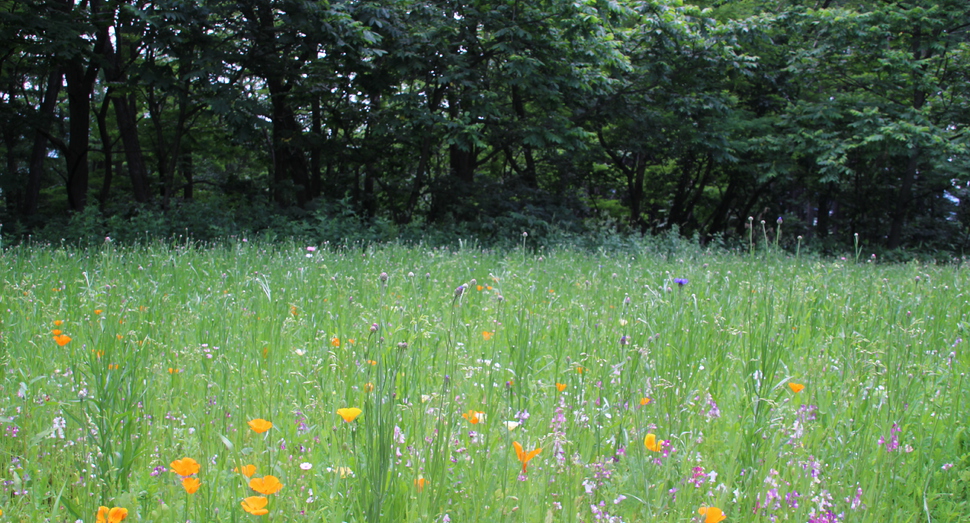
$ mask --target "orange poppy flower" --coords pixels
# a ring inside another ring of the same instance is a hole
[[[251,429],[257,433],[262,433],[266,432],[272,428],[273,424],[266,420],[257,418],[249,421],[248,423]]]
[[[643,406],[647,405],[648,404],[652,401],[651,398],[647,397],[644,397],[640,399],[640,405]]]
[[[654,452],[662,452],[663,443],[662,441],[658,441],[656,435],[652,433],[648,433],[644,440],[644,444],[647,449]]]
[[[562,383],[556,383],[556,387],[559,392],[563,392],[567,387],[567,385]]]
[[[196,474],[200,471],[200,464],[191,458],[187,457],[182,459],[173,461],[170,465],[172,472],[184,477]]]
[[[485,413],[483,412],[472,410],[470,410],[466,413],[462,413],[462,417],[466,419],[469,423],[473,424],[477,424],[481,422],[485,417]]]
[[[127,518],[128,512],[126,508],[117,507],[109,508],[104,506],[100,506],[96,515],[96,523],[118,523]]]
[[[237,467],[233,472],[239,472],[249,479],[254,474],[256,470],[256,466],[252,464],[248,464],[241,467],[241,468]]]
[[[265,497],[259,496],[251,496],[244,499],[241,504],[245,511],[251,514],[259,516],[268,514],[269,510],[265,508],[269,500]]]
[[[168,371],[171,374],[176,374],[181,372],[181,369],[170,367],[169,366]]]
[[[513,442],[513,446],[516,452],[518,458],[522,465],[523,474],[526,473],[527,466],[528,462],[541,452],[542,448],[540,447],[526,453],[523,448],[518,442]]]
[[[482,331],[482,335],[485,341],[492,339],[493,333],[488,331]]]
[[[362,410],[358,408],[341,408],[337,409],[336,413],[343,418],[344,421],[348,423],[353,422],[362,412]]]
[[[63,332],[59,329],[53,329],[52,332],[51,332],[54,337],[60,336],[62,333]]]
[[[63,320],[56,320],[52,323],[56,326],[60,326],[64,323]]]
[[[332,337],[330,341],[331,345],[334,347],[339,347],[340,345],[340,339],[337,337]]]
[[[375,366],[379,363],[375,360],[367,360],[367,363],[371,365],[371,366]]]
[[[802,391],[805,387],[803,384],[801,384],[790,382],[788,385],[794,393],[798,393]]]
[[[720,509],[715,507],[703,507],[703,506],[698,509],[698,513],[701,515],[706,516],[704,522],[705,523],[718,523],[727,518]]]
[[[476,288],[478,291],[482,291],[484,287],[481,285],[477,285]]]
[[[201,482],[198,478],[194,477],[187,477],[182,479],[182,484],[184,488],[188,494],[193,494],[201,487]]]
[[[270,495],[275,493],[282,489],[283,486],[275,476],[269,475],[260,478],[252,478],[249,483],[250,488],[264,495]]]
[[[414,483],[417,488],[417,490],[419,493],[423,491],[423,489],[427,483],[429,481],[425,478],[421,477],[414,480]]]
[[[53,337],[54,341],[60,346],[63,347],[73,339],[65,334],[61,334]]]
[[[103,310],[101,309],[95,309],[94,312],[95,315],[99,315],[102,314]]]

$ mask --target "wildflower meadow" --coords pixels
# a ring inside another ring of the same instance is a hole
[[[531,249],[523,247],[501,252],[469,247],[338,247],[235,241],[216,246],[153,243],[128,247],[20,246],[0,252],[0,480],[0,521],[115,522],[123,521],[526,522],[954,522],[970,520],[970,408],[967,377],[970,282],[961,264],[881,264],[863,257],[824,259],[777,253],[733,254],[686,247],[682,253],[616,253]]]

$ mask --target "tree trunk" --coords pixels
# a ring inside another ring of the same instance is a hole
[[[309,190],[311,198],[315,198],[320,196],[322,191],[321,151],[323,138],[322,129],[322,122],[319,95],[314,95],[312,100],[311,109],[311,129],[314,139],[314,143],[310,151],[310,171]]]
[[[65,74],[67,84],[69,119],[69,141],[66,153],[67,191],[69,208],[75,212],[83,211],[86,205],[89,176],[88,153],[89,149],[90,113],[90,96],[92,91],[97,65],[93,62],[86,71],[81,63],[73,62],[67,66]]]
[[[149,191],[147,170],[139,139],[137,126],[135,102],[133,94],[125,96],[116,96],[112,97],[113,106],[115,110],[118,128],[124,146],[129,175],[131,179],[134,199],[139,203],[147,203],[151,199]]]
[[[102,148],[104,176],[101,189],[99,196],[99,209],[104,212],[109,195],[113,178],[113,146],[114,144],[107,126],[107,115],[109,103],[106,99],[97,113],[98,128],[102,144]]]
[[[292,180],[298,205],[302,207],[308,202],[309,170],[306,157],[300,147],[302,130],[297,121],[288,94],[290,87],[279,77],[270,75],[266,80],[270,91],[272,106],[272,117],[273,133],[272,140],[274,152],[274,168],[275,198],[280,205],[289,205],[290,199],[285,192],[287,180]]]
[[[57,98],[61,88],[63,74],[59,71],[55,71],[50,75],[44,97],[40,109],[40,122],[35,134],[28,171],[28,178],[25,197],[22,210],[25,215],[29,216],[33,215],[38,211],[40,190],[45,160],[48,155],[47,147],[48,143],[47,137],[53,119],[53,115],[57,102]]]
[[[891,218],[891,223],[889,235],[887,241],[887,248],[892,249],[900,247],[902,240],[902,234],[906,217],[908,213],[911,200],[912,188],[917,175],[920,151],[920,147],[913,147],[903,175]]]

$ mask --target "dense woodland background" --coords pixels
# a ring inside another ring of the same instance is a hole
[[[823,247],[860,241],[882,249],[916,248],[960,253],[969,246],[970,10],[965,0],[860,1],[492,0],[330,0],[0,0],[0,217],[4,238],[186,234],[201,239],[258,231],[345,241],[366,231],[376,239],[448,231],[489,242],[521,234],[572,235],[603,231],[672,232],[707,240],[747,242],[750,224],[758,235],[773,235],[783,218],[783,244],[798,236]]]

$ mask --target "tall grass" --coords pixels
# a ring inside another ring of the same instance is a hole
[[[688,249],[662,257],[530,250],[526,237],[514,252],[389,246],[347,249],[241,241],[216,247],[154,243],[139,247],[16,247],[0,253],[0,367],[0,453],[3,517],[16,521],[94,521],[98,506],[125,507],[134,521],[454,521],[704,521],[700,507],[719,507],[730,521],[860,522],[965,521],[970,501],[970,446],[967,393],[968,280],[961,266],[881,265],[850,260],[791,259],[768,249],[753,255],[728,255]],[[274,475],[285,487],[268,497],[266,516],[248,515],[239,504],[254,493],[242,471],[252,463],[256,478]],[[187,456],[200,462],[202,488],[188,495],[169,463]],[[540,451],[524,470],[512,442]],[[256,434],[247,423],[256,417],[273,422],[272,430]],[[363,412],[347,423],[335,411],[352,406]],[[659,453],[644,446],[647,433],[663,443]],[[72,338],[62,347],[51,338],[53,328]]]

